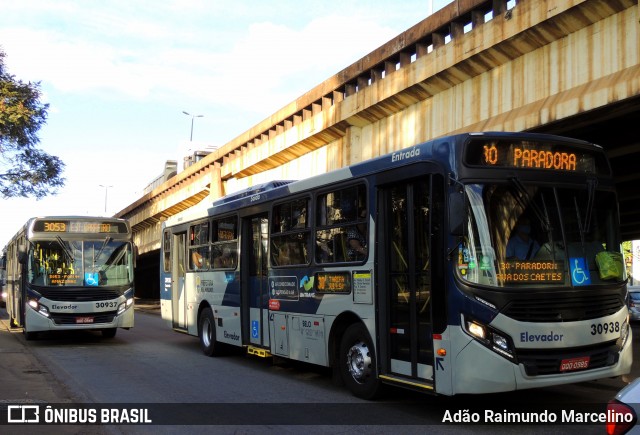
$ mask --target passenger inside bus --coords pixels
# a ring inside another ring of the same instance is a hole
[[[222,250],[218,249],[214,250],[214,268],[230,268],[235,267],[234,261],[235,253],[232,253],[231,247],[225,246]]]
[[[526,217],[521,217],[518,221],[514,229],[515,233],[514,232],[507,243],[506,252],[507,259],[530,260],[534,258],[540,249],[540,245],[531,235],[531,221]]]
[[[365,258],[367,254],[367,240],[365,235],[366,229],[366,223],[362,222],[354,226],[349,227],[347,231],[348,251],[349,260],[353,261],[356,260],[361,260]],[[362,210],[360,213],[360,219],[366,219],[366,210]]]
[[[191,262],[192,260],[191,268],[194,270],[199,270],[204,269],[206,268],[203,256],[198,252],[194,250],[191,255]]]

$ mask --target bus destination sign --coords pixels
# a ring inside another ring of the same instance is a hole
[[[469,164],[487,167],[517,168],[528,169],[591,173],[595,172],[594,156],[581,149],[573,149],[559,144],[525,141],[512,142],[495,140],[490,142],[482,141],[481,143],[473,142],[467,147],[467,160]]]
[[[65,233],[127,233],[126,224],[119,222],[84,221],[80,220],[39,220],[34,223],[34,231],[39,232],[52,233],[56,232]]]
[[[540,284],[544,283],[551,284],[560,284],[564,283],[564,261],[514,261],[510,260],[508,261],[500,262],[497,277],[499,281],[505,284]]]

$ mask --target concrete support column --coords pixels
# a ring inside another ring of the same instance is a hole
[[[210,185],[209,192],[208,201],[211,202],[221,197],[225,194],[221,176],[221,171],[219,163],[215,163],[213,167],[210,172]]]
[[[343,139],[343,153],[344,159],[343,166],[347,166],[362,161],[362,128],[354,126],[349,126]]]

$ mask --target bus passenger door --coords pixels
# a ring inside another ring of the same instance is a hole
[[[432,292],[431,273],[432,269],[431,258],[432,209],[429,177],[397,182],[378,190],[377,238],[379,293],[380,312],[379,316],[380,334],[381,373],[422,382],[432,383],[434,378],[434,360],[433,356],[431,298]]]
[[[268,215],[265,213],[243,219],[242,229],[241,270],[242,282],[242,327],[243,343],[261,347],[269,347],[268,302],[269,298],[268,279],[268,238],[269,224]]]
[[[186,247],[186,233],[178,233],[173,235],[173,242],[172,244],[173,250],[171,270],[172,276],[172,308],[173,328],[187,330],[187,301],[185,288],[186,266],[186,259],[185,255]]]

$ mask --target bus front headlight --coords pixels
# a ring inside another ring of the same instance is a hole
[[[30,299],[29,298],[28,303],[29,306],[40,314],[46,317],[49,317],[50,315],[48,308],[44,305],[40,303],[37,299]]]
[[[629,324],[628,319],[622,323],[621,332],[620,336],[616,342],[616,344],[619,350],[623,349],[626,343],[629,336]]]
[[[465,332],[479,342],[493,351],[514,362],[516,361],[515,350],[511,340],[508,335],[496,330],[477,321],[468,319],[463,319],[463,323]]]
[[[134,299],[132,298],[130,298],[123,302],[118,306],[117,315],[119,315],[125,311],[127,309],[133,305]]]

